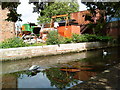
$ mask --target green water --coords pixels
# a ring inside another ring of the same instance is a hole
[[[63,55],[52,56],[35,58],[34,59],[22,60],[11,62],[12,61],[2,63],[2,70],[1,74],[2,80],[1,86],[2,84],[2,88],[49,88],[66,89],[71,87],[88,80],[92,77],[96,75],[101,73],[102,71],[111,67],[119,63],[120,61],[120,57],[119,53],[120,51],[120,47],[115,47],[117,48],[109,48],[105,49],[108,53],[107,55],[103,55],[102,50],[103,49],[89,51],[78,53],[71,53]],[[27,70],[33,65],[39,65],[41,69],[40,71],[37,71],[31,72]]]

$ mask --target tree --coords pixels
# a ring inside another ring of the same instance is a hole
[[[106,11],[105,12],[105,14],[103,15],[108,16],[111,18],[112,17],[120,17],[120,2],[87,2],[84,4],[86,4],[88,8],[91,12],[92,14],[96,15],[96,14],[95,10],[97,9]]]
[[[78,10],[78,4],[75,2],[57,2],[50,4],[50,5],[45,7],[45,9],[41,11],[42,15],[38,17],[38,19],[39,23],[43,23],[50,22],[52,16],[65,14],[69,14],[73,12],[77,12]],[[61,19],[60,17],[59,19]]]
[[[55,2],[41,2],[37,1],[39,2],[29,2],[30,5],[32,3],[36,6],[34,7],[33,8],[33,12],[36,12],[39,13],[42,17],[43,13],[41,11],[45,9],[45,7],[50,5]]]
[[[4,9],[7,8],[10,12],[6,15],[9,17],[5,20],[14,22],[18,21],[22,21],[20,18],[21,16],[22,15],[17,13],[17,8],[20,3],[18,2],[1,2],[1,6],[3,10]]]
[[[102,31],[106,26],[111,19],[111,18],[115,17],[119,18],[117,17],[120,17],[120,5],[119,7],[120,3],[120,2],[87,2],[83,3],[86,4],[91,13],[93,17],[96,17],[96,11],[95,10],[97,9],[104,12],[101,13],[101,17],[99,20],[98,19],[96,23],[98,23],[96,25],[90,24],[90,27],[94,29],[92,30],[95,30],[95,34],[104,34],[100,32],[102,32]],[[104,22],[105,18],[108,19],[107,20],[107,22]],[[110,17],[108,18],[105,17]],[[86,16],[87,18],[87,15]]]
[[[21,2],[4,2],[0,1],[0,4],[2,8],[3,9],[7,8],[10,12],[9,14],[8,12],[8,18],[5,20],[14,22],[18,21],[22,21],[20,17],[22,17],[20,16],[22,15],[17,13],[17,8],[20,3]],[[29,4],[33,3],[35,6],[34,8],[33,6],[33,12],[37,12],[41,15],[39,16],[43,16],[44,14],[42,11],[47,7],[54,3],[55,2],[59,1],[58,0],[54,0],[48,1],[50,0],[44,0],[46,1],[43,0],[43,2],[39,2],[39,0],[37,1],[38,0],[33,1],[35,0],[31,1],[33,0],[29,0]],[[69,0],[67,1],[71,1],[73,0]],[[61,1],[63,0],[59,0]]]

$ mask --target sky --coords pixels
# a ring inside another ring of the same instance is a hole
[[[24,21],[20,22],[20,21],[16,23],[16,25],[21,26],[21,25],[29,22],[34,23],[38,24],[37,23],[37,17],[40,16],[36,13],[32,13],[34,5],[32,4],[27,3],[30,1],[28,0],[20,0],[21,4],[18,6],[17,11],[19,14],[22,14],[21,19]],[[80,2],[82,1],[80,0],[78,0],[78,2],[80,6],[79,10],[81,11],[86,10],[86,6]]]
[[[38,14],[36,13],[32,13],[34,5],[32,4],[27,3],[30,1],[28,0],[20,0],[21,4],[18,6],[17,11],[19,14],[22,14],[21,19],[24,21],[20,22],[16,22],[18,23],[25,24],[23,23],[31,22],[36,23],[37,21]]]

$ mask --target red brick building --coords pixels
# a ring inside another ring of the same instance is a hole
[[[5,9],[2,9],[0,4],[0,42],[5,40],[6,39],[11,38],[15,36],[15,23],[13,22],[5,21],[5,20],[7,17],[7,13],[9,13],[9,10]]]
[[[94,17],[92,16],[89,10],[84,10],[86,11],[82,11],[71,13],[70,15],[71,19],[75,19],[76,20],[75,23],[79,23],[78,24],[80,27],[80,34],[89,33],[93,33],[93,30],[92,29],[88,29],[88,28],[87,24],[92,23],[96,23],[97,20],[100,19],[101,15],[100,13],[101,11],[100,10],[96,10],[96,16]],[[88,15],[92,17],[91,19],[93,19],[93,22],[88,21],[90,20],[85,20],[85,16]]]
[[[85,17],[88,13],[88,15],[92,15],[91,14],[89,10],[84,10],[86,11],[81,11],[72,13],[70,14],[71,18],[71,19],[75,19],[79,26],[80,25],[89,24],[91,22],[87,20],[86,22]],[[94,21],[94,22],[99,19],[101,15],[100,14],[100,10],[96,10],[96,17],[93,17]]]
[[[91,23],[89,22],[91,21],[86,21],[85,19],[85,15],[88,14],[90,15],[90,11],[86,10],[85,11],[81,11],[72,13],[70,14],[71,18],[71,19],[75,19],[76,21],[74,22],[78,23],[78,24],[80,27],[80,33],[83,34],[87,32],[88,33],[93,33],[93,30],[87,28],[87,24]],[[107,33],[107,35],[112,36],[114,38],[119,38],[120,36],[120,30],[119,25],[120,27],[120,21],[115,21],[113,22],[109,22],[109,24],[104,28],[103,33]],[[94,20],[93,24],[94,22],[95,24],[96,20],[100,19],[101,15],[100,13],[104,11],[96,10],[97,14],[96,13],[96,17],[91,18]]]

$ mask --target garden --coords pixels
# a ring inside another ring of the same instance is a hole
[[[73,34],[72,37],[67,38],[65,37],[60,36],[57,31],[50,31],[47,36],[47,38],[46,42],[42,43],[36,43],[38,42],[31,44],[26,43],[22,40],[24,39],[22,39],[15,37],[8,39],[7,39],[4,41],[0,43],[0,48],[12,48],[23,47],[36,46],[51,45],[61,44],[74,43],[90,42],[112,42],[113,40],[113,38],[109,36],[101,36],[93,34],[83,34],[81,35],[77,34]]]

